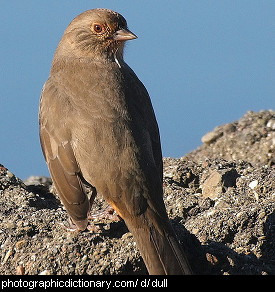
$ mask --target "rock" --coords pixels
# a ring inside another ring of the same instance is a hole
[[[44,270],[40,272],[39,275],[52,275],[51,271],[49,270]]]
[[[180,159],[164,158],[164,199],[171,222],[183,247],[187,253],[194,272],[200,274],[275,274],[275,200],[274,125],[275,116],[274,111],[262,111],[258,113],[249,112],[237,121],[216,128],[212,136],[207,138],[205,143]],[[95,223],[100,232],[69,232],[64,229],[68,217],[58,198],[52,192],[51,180],[43,177],[33,177],[23,182],[0,164],[0,229],[1,257],[0,274],[53,275],[97,275],[146,274],[146,269],[132,236],[123,221],[115,222],[103,219]],[[97,212],[108,206],[101,196],[97,196],[92,211]]]
[[[258,184],[258,180],[253,180],[249,185],[250,188],[252,189],[256,188]]]
[[[24,179],[24,184],[28,186],[32,185],[35,186],[44,185],[49,186],[53,183],[52,182],[51,178],[43,176],[30,176],[30,177],[25,180]]]
[[[266,127],[271,129],[271,130],[275,131],[275,119],[271,119],[267,122]]]
[[[22,266],[24,265],[19,265],[16,269],[16,270],[15,274],[18,275],[24,275],[25,271],[24,267]]]
[[[198,163],[204,162],[206,158],[209,160],[217,158],[222,158],[229,161],[235,161],[242,160],[247,161],[253,165],[269,165],[271,166],[275,164],[275,133],[274,129],[275,111],[271,110],[266,111],[262,111],[258,113],[250,111],[237,121],[218,127],[203,138],[204,144],[200,146],[195,150],[186,155],[186,158],[194,161]]]
[[[223,135],[223,130],[222,132],[221,127],[218,127],[213,130],[215,131],[209,132],[206,134],[201,138],[202,142],[206,144],[210,144],[215,141],[220,137]]]
[[[23,240],[19,240],[19,241],[15,243],[15,246],[16,250],[19,250],[27,244],[27,242],[24,238]]]
[[[229,124],[224,124],[226,125],[216,127],[213,131],[209,132],[202,137],[201,140],[201,141],[207,145],[209,145],[217,140],[225,134],[229,134],[230,133],[235,132],[236,128],[235,123],[227,123]]]
[[[210,174],[210,175],[204,182],[201,187],[202,191],[202,195],[211,199],[216,199],[221,193],[222,195],[222,174],[217,171],[215,171]]]
[[[215,199],[224,192],[226,187],[234,187],[236,184],[236,180],[239,175],[238,175],[237,171],[233,168],[234,169],[218,170],[214,170],[201,185],[202,193],[203,196],[208,197],[212,199]]]

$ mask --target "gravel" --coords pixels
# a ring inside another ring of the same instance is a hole
[[[198,274],[275,274],[275,169],[274,156],[275,134],[275,111],[248,112],[239,120],[216,128],[202,137],[203,144],[189,154],[180,158],[164,158],[164,196],[168,214],[182,245],[187,252],[194,272]],[[128,231],[123,221],[99,219],[93,223],[100,229],[96,232],[87,231],[83,232],[69,231],[67,227],[67,215],[56,194],[49,178],[33,176],[23,182],[4,166],[0,165],[0,242],[1,246],[0,265],[0,274],[5,275],[16,274],[41,275],[94,275],[147,274],[146,269],[132,236]],[[107,207],[103,197],[98,197],[92,209],[95,213]]]

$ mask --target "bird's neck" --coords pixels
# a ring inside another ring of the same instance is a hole
[[[80,65],[83,64],[87,67],[87,64],[98,64],[99,67],[104,66],[109,64],[112,68],[117,67],[120,69],[125,64],[123,58],[123,54],[121,51],[117,50],[113,52],[105,55],[100,54],[100,55],[91,54],[90,56],[89,54],[80,56],[76,56],[72,54],[68,55],[55,55],[55,56],[52,63],[52,72],[55,71],[55,72],[65,67],[70,67],[75,65],[76,64]]]
[[[51,74],[58,74],[64,70],[74,71],[76,67],[77,68],[93,68],[95,65],[97,69],[103,68],[104,71],[106,68],[110,68],[107,70],[114,70],[116,67],[119,71],[125,64],[122,55],[118,51],[113,54],[107,57],[103,57],[85,56],[77,57],[73,55],[68,56],[64,55],[59,55],[55,56],[52,63]]]
[[[105,47],[98,45],[90,46],[84,43],[79,44],[81,45],[76,46],[74,42],[73,43],[68,35],[65,39],[63,36],[63,41],[59,43],[54,56],[53,63],[57,60],[63,59],[67,60],[82,59],[86,60],[90,60],[94,62],[100,62],[104,63],[109,62],[114,62],[118,64],[118,65],[123,62],[124,42],[117,42],[111,41],[104,46]]]

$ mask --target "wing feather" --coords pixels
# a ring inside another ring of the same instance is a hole
[[[69,130],[62,121],[62,117],[54,116],[55,109],[60,109],[60,105],[59,101],[56,97],[57,91],[53,90],[53,86],[48,79],[43,89],[41,98],[39,119],[40,125],[40,139],[43,152],[52,178],[58,194],[67,211],[72,219],[79,229],[85,229],[87,224],[87,214],[90,207],[88,198],[84,190],[82,179],[81,171],[75,157],[73,149],[70,142],[70,135]]]

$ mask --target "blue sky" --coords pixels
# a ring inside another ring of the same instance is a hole
[[[119,0],[114,1],[54,0],[10,0],[1,2],[0,57],[0,162],[16,175],[23,179],[31,175],[49,175],[41,150],[38,135],[38,108],[41,89],[48,76],[54,51],[66,27],[75,16],[88,9],[100,7],[113,9],[121,13],[127,20],[129,27],[139,38],[128,43],[125,53],[125,59],[145,85],[150,94],[159,124],[164,156],[181,157],[201,144],[201,137],[216,126],[237,120],[249,110],[274,109],[275,103],[275,66],[274,62],[275,42],[275,0],[164,0],[152,1],[138,0],[133,1]]]

